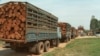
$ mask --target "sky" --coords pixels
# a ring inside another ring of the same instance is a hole
[[[85,29],[89,29],[91,17],[93,14],[99,21],[100,19],[100,0],[0,0],[0,4],[10,1],[26,1],[38,7],[51,13],[57,17],[58,17],[58,21],[61,22],[66,22],[70,24],[76,28],[81,25],[82,27],[83,25]]]

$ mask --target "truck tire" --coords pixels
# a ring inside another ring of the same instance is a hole
[[[59,45],[59,39],[58,38],[56,39],[51,40],[51,47],[58,47]]]
[[[67,36],[64,40],[64,42],[68,42],[68,38]]]
[[[55,47],[58,47],[59,45],[59,39],[57,37]]]
[[[60,42],[65,42],[65,39],[60,39]]]
[[[49,41],[45,41],[44,46],[44,51],[47,52],[49,50],[50,46],[50,42]]]
[[[70,41],[70,37],[68,37],[68,41]]]
[[[36,46],[38,45],[35,44],[30,47],[29,48],[29,52],[36,54]]]
[[[52,39],[50,45],[51,48],[55,47],[56,44],[56,40],[54,39]]]
[[[36,54],[40,54],[44,52],[44,43],[42,42],[38,42],[36,48]]]

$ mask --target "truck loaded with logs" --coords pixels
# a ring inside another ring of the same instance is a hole
[[[6,2],[8,3],[0,4],[0,40],[5,41],[6,44],[10,44],[9,45],[11,49],[16,51],[19,52],[17,51],[27,50],[31,52],[31,53],[40,54],[49,50],[50,47],[52,47],[56,46],[56,48],[59,44],[59,40],[63,41],[67,41],[71,39],[71,25],[67,23],[58,23],[58,18],[50,13],[47,12],[29,3],[25,2]]]
[[[75,29],[75,27],[71,27],[71,39],[73,39],[78,36],[78,31],[79,30]]]
[[[60,29],[59,30],[61,31],[60,40],[61,42],[65,42],[70,40],[71,38],[71,25],[68,23],[63,22],[59,22],[58,25],[58,26]]]

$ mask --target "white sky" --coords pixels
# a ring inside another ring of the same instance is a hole
[[[100,0],[0,0],[0,4],[10,1],[26,1],[34,5],[47,11],[53,14],[58,17],[60,22],[68,22],[69,23],[73,26],[77,28],[77,27],[81,25],[84,26],[85,29],[89,29],[89,26],[91,18],[92,15],[96,15],[95,16],[99,21],[100,19]]]

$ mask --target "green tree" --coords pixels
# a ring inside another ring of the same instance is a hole
[[[98,24],[98,20],[94,17],[96,16],[92,16],[90,24],[90,28],[93,32],[94,33],[95,33],[99,26]]]
[[[100,30],[100,19],[98,22],[98,27]]]

